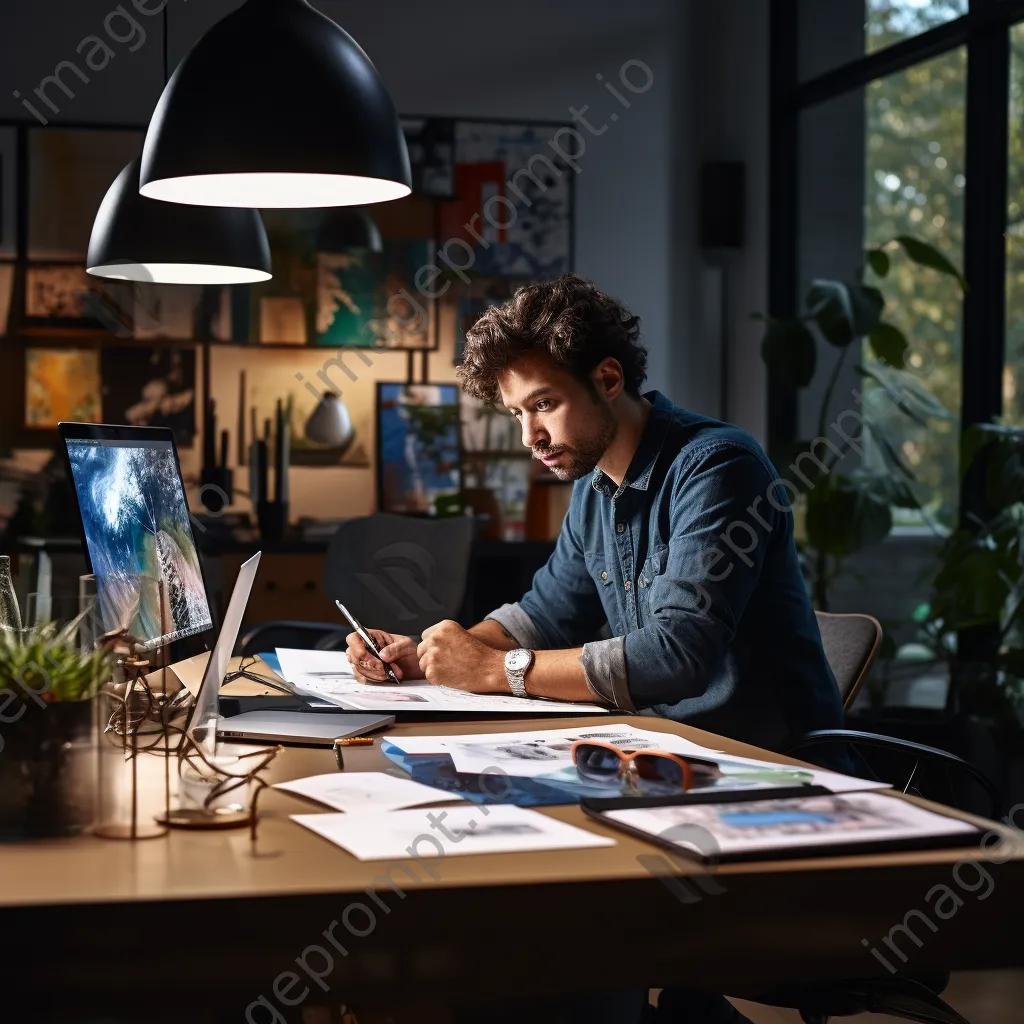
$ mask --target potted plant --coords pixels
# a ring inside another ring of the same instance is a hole
[[[851,281],[816,279],[805,294],[805,314],[791,318],[753,314],[767,324],[761,353],[775,382],[797,390],[806,389],[814,378],[821,352],[835,352],[817,415],[817,437],[798,441],[770,453],[781,476],[800,493],[813,596],[817,609],[828,610],[830,586],[845,569],[846,559],[869,545],[882,541],[893,529],[892,507],[912,508],[924,513],[914,493],[915,473],[872,413],[875,403],[865,401],[856,412],[861,418],[872,448],[872,460],[863,459],[855,469],[847,469],[847,457],[863,438],[852,438],[828,422],[832,400],[843,371],[852,358],[858,374],[869,380],[887,407],[925,427],[935,419],[949,419],[949,412],[904,365],[909,343],[898,327],[884,319],[886,301],[880,289],[866,282],[869,270],[880,284],[888,275],[891,262],[888,250],[898,246],[916,265],[929,267],[953,278],[963,293],[967,285],[955,267],[938,250],[906,235],[866,253],[866,262]],[[875,359],[863,359],[867,345]]]
[[[17,838],[76,834],[91,825],[94,787],[93,744],[93,699],[112,674],[113,654],[106,648],[82,652],[76,642],[82,615],[63,626],[52,623],[21,631],[0,630],[0,838]]]

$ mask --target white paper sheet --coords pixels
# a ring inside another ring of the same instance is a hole
[[[276,784],[274,788],[297,794],[344,812],[377,811],[391,811],[451,800],[463,800],[460,796],[418,783],[410,779],[393,776],[382,772],[334,772]]]
[[[532,714],[606,714],[608,709],[597,705],[515,697],[510,695],[474,694],[452,688],[432,685],[424,680],[403,681],[400,685],[363,683],[356,680],[344,652],[278,648],[277,652],[284,678],[296,691],[348,709],[360,711],[394,711]]]
[[[386,814],[312,814],[292,816],[293,820],[343,848],[362,861],[388,859],[407,864],[421,878],[428,865],[436,875],[443,875],[441,864],[446,856],[605,847],[616,845],[614,840],[576,827],[534,811],[509,805],[468,805],[449,808],[399,810]]]

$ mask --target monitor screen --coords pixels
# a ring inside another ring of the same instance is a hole
[[[143,648],[151,648],[212,628],[212,620],[172,434],[168,429],[115,427],[100,425],[60,424],[79,508],[88,556],[96,582],[101,617],[106,630],[127,628]]]

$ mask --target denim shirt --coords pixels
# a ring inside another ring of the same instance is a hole
[[[791,506],[770,461],[755,440],[739,428],[677,408],[658,392],[643,396],[653,404],[649,420],[622,484],[618,487],[598,469],[576,482],[554,553],[518,604],[506,605],[491,614],[523,646],[535,649],[583,648],[582,660],[588,684],[595,696],[623,710],[659,715],[775,750],[811,729],[842,727],[843,712],[838,689],[824,654],[818,627],[798,563]]]

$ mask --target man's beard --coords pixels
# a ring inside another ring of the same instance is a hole
[[[568,445],[559,445],[546,448],[536,447],[533,452],[535,458],[563,453],[568,456],[565,465],[549,467],[551,472],[562,482],[570,482],[580,479],[593,471],[616,436],[618,423],[610,405],[601,401],[598,428],[593,436],[583,440],[573,439],[573,443]]]

